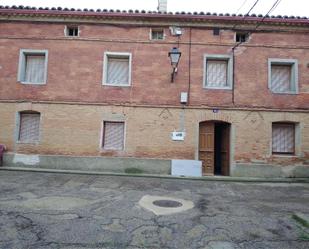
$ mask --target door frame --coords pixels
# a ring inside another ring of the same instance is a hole
[[[197,123],[196,128],[196,132],[195,151],[195,160],[199,160],[199,140],[200,130],[199,128],[201,123],[207,122],[220,123],[225,123],[229,125],[229,163],[228,167],[229,167],[228,173],[229,171],[229,176],[231,176],[234,169],[234,154],[235,134],[235,126],[233,123],[222,120],[210,119],[212,120],[202,120]]]

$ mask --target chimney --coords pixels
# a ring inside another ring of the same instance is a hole
[[[157,8],[159,12],[167,12],[167,0],[158,0],[158,8]]]

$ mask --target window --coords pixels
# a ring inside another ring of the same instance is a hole
[[[20,52],[19,64],[18,81],[25,84],[44,84],[46,83],[47,75],[47,71],[48,51],[46,50],[31,50],[21,49]]]
[[[39,135],[40,117],[40,113],[28,112],[21,112],[19,118],[19,130],[18,141],[24,143],[35,143],[39,141]]]
[[[162,29],[151,29],[151,40],[163,40],[164,38],[164,30]]]
[[[289,59],[269,59],[268,62],[268,85],[272,92],[277,93],[287,93],[294,94],[298,92],[298,65],[297,60]]]
[[[124,122],[116,122],[104,121],[103,126],[103,134],[102,145],[103,149],[110,150],[123,150],[124,148]]]
[[[232,89],[232,66],[233,68],[232,61],[232,57],[228,55],[205,55],[204,58],[204,87],[206,88],[223,89]]]
[[[249,33],[241,33],[243,32],[239,33],[237,32],[235,36],[236,43],[237,42],[244,42],[248,41],[249,37]]]
[[[105,85],[120,86],[130,86],[131,82],[131,54],[129,53],[112,53],[108,52],[104,54],[104,59],[103,80],[103,84]]]
[[[65,35],[67,36],[74,37],[78,37],[79,35],[79,27],[77,26],[66,26],[65,31]]]
[[[272,153],[275,154],[294,154],[295,152],[295,124],[291,123],[273,123],[272,128]]]

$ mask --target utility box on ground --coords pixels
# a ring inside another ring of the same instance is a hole
[[[173,159],[171,163],[171,175],[178,176],[186,176],[201,177],[202,175],[202,162],[197,160],[175,160]]]

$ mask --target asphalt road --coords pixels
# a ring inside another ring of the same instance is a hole
[[[299,217],[309,217],[309,184],[293,183],[242,183],[182,180],[115,176],[99,176],[64,174],[4,171],[0,173],[0,248],[11,249],[27,248],[32,249],[67,248],[126,248],[201,249],[261,248],[262,249],[309,248],[309,230]],[[140,206],[138,202],[144,195],[168,196],[193,201],[194,208],[174,214],[158,216]]]

